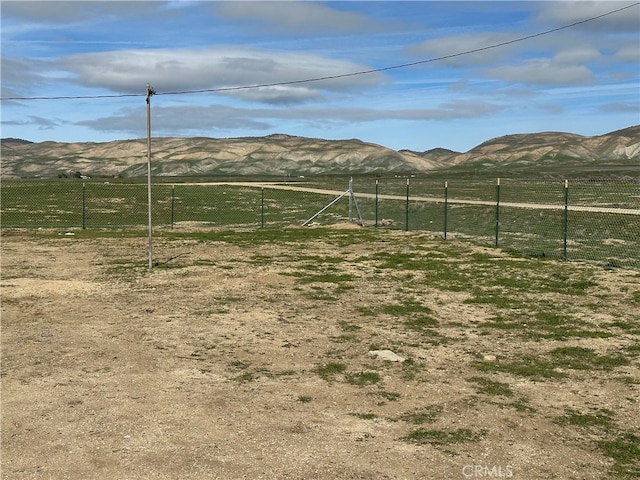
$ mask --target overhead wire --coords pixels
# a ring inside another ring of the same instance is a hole
[[[180,95],[223,92],[291,85],[324,81],[357,76],[383,72],[393,70],[407,68],[459,57],[506,46],[557,32],[600,19],[631,8],[640,5],[640,1],[635,3],[595,16],[551,29],[486,46],[442,56],[400,64],[354,72],[303,79],[279,82],[238,86],[163,92],[155,92],[155,95]],[[146,97],[146,93],[134,94],[110,94],[88,95],[60,96],[14,97],[0,97],[0,101],[12,100],[16,101],[39,100],[84,99],[92,99],[138,97]]]

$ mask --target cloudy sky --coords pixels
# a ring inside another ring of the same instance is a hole
[[[440,147],[464,152],[490,138],[508,134],[547,131],[563,131],[594,136],[640,123],[640,4],[636,1],[448,1],[300,2],[126,1],[1,1],[1,136],[37,141],[100,141],[146,137],[146,83],[150,83],[157,94],[151,98],[152,136],[257,137],[277,133],[332,139],[356,138],[394,148],[421,151]]]

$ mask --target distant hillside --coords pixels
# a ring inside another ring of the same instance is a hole
[[[465,153],[452,152],[444,149],[434,149],[422,153],[412,152],[407,153],[437,162],[450,173],[463,172],[482,172],[487,175],[517,175],[521,174],[550,175],[560,174],[565,175],[622,174],[632,175],[640,177],[640,126],[634,126],[599,136],[587,137],[569,133],[554,132],[508,135],[486,141]]]
[[[152,138],[152,168],[154,176],[235,175],[303,175],[333,173],[376,173],[418,171],[428,170],[438,166],[436,162],[420,157],[408,158],[396,151],[377,145],[356,140],[346,140],[334,141],[276,134],[265,137],[255,137],[224,139],[202,138]],[[77,172],[92,176],[115,176],[134,177],[147,175],[147,146],[146,139],[115,141],[103,143],[65,143],[47,142],[27,144],[8,139],[2,141],[2,177],[55,177],[61,175],[73,176]]]
[[[3,144],[11,145],[14,144],[32,144],[33,142],[26,140],[15,138],[5,138],[3,139],[2,140]]]
[[[568,170],[576,172],[620,169],[625,172],[640,172],[640,125],[594,137],[551,132],[502,136],[485,142],[464,153],[438,148],[422,152],[403,150],[397,151],[378,145],[357,140],[324,140],[278,134],[269,136],[224,139],[204,138],[152,138],[152,168],[154,176],[251,175],[304,175],[350,173],[354,174],[408,172],[482,170],[490,174],[504,172],[524,172],[551,173]],[[49,142],[33,143],[18,139],[1,139],[2,177],[40,177],[75,176],[79,173],[90,176],[110,176],[139,177],[147,174],[147,139],[126,140],[101,143],[65,143]]]
[[[464,154],[453,157],[449,161],[454,164],[468,166],[472,162],[488,169],[494,169],[505,165],[522,168],[533,165],[540,171],[571,168],[583,171],[616,167],[631,167],[640,165],[640,125],[598,136],[588,137],[567,133],[549,132],[533,134],[508,135],[487,141]]]

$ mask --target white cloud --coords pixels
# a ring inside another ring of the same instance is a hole
[[[20,96],[16,93],[22,86],[29,85],[32,89],[45,81],[38,69],[34,64],[39,62],[29,61],[25,59],[2,57],[0,69],[1,73],[2,97]]]
[[[485,70],[485,74],[493,78],[497,78],[510,83],[520,83],[530,85],[566,85],[587,84],[592,82],[594,78],[593,74],[587,67],[580,65],[568,65],[548,59],[533,59],[525,62],[519,65],[506,65],[488,69]]]
[[[640,102],[636,101],[637,102],[626,102],[628,103],[620,102],[606,103],[599,106],[598,109],[603,112],[612,112],[619,113],[617,112],[629,113],[633,113],[637,114],[640,110]]]
[[[39,130],[53,130],[60,126],[67,124],[67,122],[63,120],[56,118],[46,118],[41,116],[33,115],[29,115],[28,117],[18,120],[3,120],[1,125],[12,126],[35,126]]]
[[[551,114],[555,115],[559,115],[565,112],[565,109],[561,106],[553,104],[542,104],[537,106],[539,107],[539,108]]]
[[[3,17],[17,18],[24,21],[42,24],[61,24],[65,25],[81,21],[94,21],[101,18],[110,17],[116,17],[120,18],[141,15],[158,9],[164,2],[140,1],[127,2],[119,1],[30,1],[3,0],[0,4],[1,13]]]
[[[260,132],[272,128],[285,122],[301,125],[342,125],[394,120],[404,121],[445,120],[465,118],[478,118],[490,115],[504,109],[502,106],[484,101],[449,101],[436,108],[392,109],[325,107],[269,108],[240,108],[217,104],[203,106],[187,105],[163,106],[153,105],[152,110],[152,128],[155,135],[171,136],[190,135],[206,135],[240,129]],[[121,132],[144,137],[146,122],[143,109],[125,108],[109,116],[76,122],[76,124],[103,132]]]
[[[319,101],[324,97],[318,90],[310,88],[285,85],[280,86],[262,87],[220,93],[229,94],[246,101],[258,102],[276,105],[290,105],[304,103],[310,101]]]
[[[621,47],[613,56],[616,61],[627,63],[640,63],[640,42],[630,43]]]
[[[234,21],[249,21],[276,34],[320,34],[347,33],[381,31],[381,25],[362,13],[337,10],[318,3],[310,2],[278,1],[226,1],[228,2],[214,2],[214,12],[221,18]]]
[[[631,2],[604,1],[568,1],[540,2],[541,10],[538,16],[538,20],[559,25],[566,25],[604,14],[613,10],[631,5]],[[582,29],[618,32],[625,31],[629,32],[638,31],[640,24],[639,5],[635,6],[617,13],[584,23],[578,27]]]
[[[560,51],[554,56],[553,61],[559,65],[569,65],[582,64],[594,61],[600,60],[602,57],[601,53],[596,49],[588,46],[584,46],[580,47],[568,48]]]
[[[165,107],[152,106],[152,135],[175,136],[195,134],[202,135],[214,135],[221,131],[241,129],[249,129],[259,131],[268,129],[271,125],[267,122],[254,119],[249,110],[239,109],[222,105],[198,106],[194,105]],[[145,113],[139,109],[125,108],[112,115],[89,120],[78,121],[75,125],[84,126],[100,132],[113,132],[130,134],[141,137],[145,135],[146,129],[146,120]]]
[[[477,34],[467,34],[444,37],[428,40],[421,43],[407,47],[406,53],[415,56],[433,58],[440,58],[458,54],[463,52],[476,51],[472,53],[445,59],[437,63],[456,67],[465,67],[489,64],[493,64],[509,56],[513,51],[515,47],[509,45],[477,51],[477,50],[514,40],[519,35],[508,33],[479,33]]]
[[[61,64],[76,76],[77,82],[87,87],[97,87],[117,92],[140,93],[148,81],[159,93],[164,92],[240,87],[298,81],[330,76],[337,76],[370,69],[369,67],[346,61],[331,59],[311,54],[292,52],[272,52],[247,48],[222,46],[197,50],[182,49],[174,50],[128,50],[74,55],[63,59]],[[356,88],[367,88],[379,84],[384,77],[379,73],[330,79],[319,82],[305,83],[304,89],[291,87],[287,89],[262,88],[250,93],[244,90],[231,90],[223,93],[255,101],[287,103],[319,98],[321,91],[346,91]]]

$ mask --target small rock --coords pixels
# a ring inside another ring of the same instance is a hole
[[[404,362],[405,358],[401,357],[390,350],[373,350],[368,352],[369,356],[377,357],[383,360],[394,362]]]
[[[491,362],[496,361],[496,356],[494,355],[484,355],[483,360]]]

